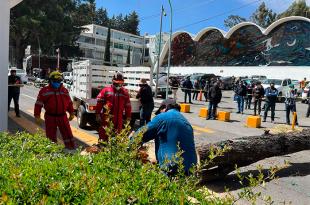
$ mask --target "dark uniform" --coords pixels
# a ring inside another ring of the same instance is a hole
[[[19,104],[20,88],[19,84],[21,84],[21,80],[19,76],[13,75],[11,74],[8,78],[8,112],[10,108],[11,101],[13,98],[15,111],[17,117],[20,117]]]

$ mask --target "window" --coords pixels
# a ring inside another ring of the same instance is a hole
[[[85,43],[94,44],[95,44],[95,39],[90,37],[85,37]]]
[[[284,80],[282,86],[287,86],[287,80]]]
[[[105,40],[97,39],[96,41],[96,45],[103,46],[107,45],[106,44],[106,41]]]

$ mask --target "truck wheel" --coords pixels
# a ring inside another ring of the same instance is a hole
[[[80,105],[77,111],[77,118],[78,126],[83,129],[84,128],[86,127],[87,123],[87,114],[84,106],[82,105]]]

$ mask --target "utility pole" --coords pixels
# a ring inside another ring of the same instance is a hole
[[[60,69],[60,50],[58,47],[56,51],[57,53],[57,69],[55,70],[59,71]]]
[[[155,94],[155,98],[157,98],[158,90],[158,80],[160,65],[160,58],[161,50],[162,34],[162,22],[163,16],[166,16],[166,13],[165,13],[163,5],[162,6],[161,10],[160,23],[160,29],[159,38],[158,49],[157,62],[156,77]]]
[[[41,68],[41,59],[40,61],[41,53],[40,40],[38,35],[37,34],[38,48],[38,66],[40,70]]]
[[[171,51],[172,35],[172,18],[173,12],[172,7],[171,0],[169,0],[170,12],[170,30],[169,45],[169,49],[168,64],[167,82],[166,91],[166,99],[168,99],[169,89],[169,82],[171,61]]]

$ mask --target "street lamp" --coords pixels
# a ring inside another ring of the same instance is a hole
[[[159,37],[158,52],[157,63],[156,76],[155,93],[155,98],[157,98],[158,90],[158,80],[160,65],[160,58],[161,50],[162,34],[162,22],[163,16],[167,16],[166,15],[163,5],[162,6],[161,10],[160,23],[160,30]],[[151,84],[153,83],[152,81]]]
[[[39,35],[38,34],[36,35],[38,43],[38,50],[39,48],[38,53],[39,56],[38,57],[38,66],[40,70],[41,68],[41,58],[40,60],[41,55],[41,51],[40,42]]]
[[[172,7],[171,0],[169,0],[170,12],[170,30],[169,45],[169,49],[168,64],[167,82],[166,91],[166,99],[168,99],[169,89],[169,82],[170,72],[171,56],[171,50],[172,34],[172,18],[173,12]]]

